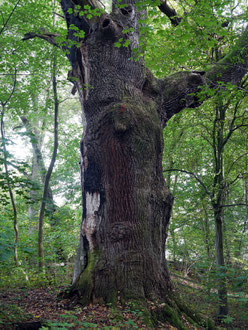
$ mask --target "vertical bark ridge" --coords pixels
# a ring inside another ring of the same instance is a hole
[[[87,126],[84,132],[81,148],[83,163],[83,217],[78,258],[81,262],[81,273],[77,270],[72,291],[78,293],[82,304],[97,301],[111,302],[116,301],[119,295],[125,302],[129,299],[162,299],[171,292],[170,280],[165,261],[166,228],[168,224],[172,202],[172,198],[165,184],[162,172],[162,161],[163,143],[160,117],[159,113],[160,101],[158,81],[149,78],[142,59],[135,62],[132,58],[132,49],[137,44],[138,38],[137,21],[141,14],[134,5],[136,1],[127,1],[128,6],[122,12],[116,6],[112,15],[103,15],[99,20],[98,28],[83,41],[80,47],[82,69],[76,71],[76,75],[81,75],[77,82],[79,91],[83,89],[87,69],[87,83],[90,87],[81,99]],[[122,35],[123,27],[130,25],[135,27],[134,31],[124,37],[130,40],[130,46],[118,48],[113,45]]]

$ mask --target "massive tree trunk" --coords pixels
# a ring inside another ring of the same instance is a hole
[[[84,74],[79,76],[79,90],[83,89],[83,84],[93,86],[88,90],[84,89],[81,98],[87,124],[81,146],[83,165],[83,204],[82,239],[84,248],[83,266],[75,276],[73,289],[78,291],[82,303],[87,303],[92,300],[99,300],[109,302],[116,300],[119,294],[122,299],[137,298],[152,298],[164,296],[170,287],[169,277],[165,263],[164,252],[166,234],[172,203],[172,198],[165,184],[162,172],[162,160],[163,144],[160,114],[161,108],[161,98],[158,87],[152,88],[152,83],[142,61],[131,61],[132,47],[117,49],[114,45],[121,35],[122,28],[111,17],[103,16],[99,24],[99,29],[89,35],[81,46],[80,50],[84,67],[79,63],[79,72]],[[130,5],[130,12],[119,13],[120,22],[136,15],[134,8]],[[81,246],[79,251],[80,257],[82,252]]]

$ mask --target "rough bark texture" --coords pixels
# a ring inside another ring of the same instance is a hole
[[[81,244],[88,252],[78,249],[85,271],[75,279],[74,288],[79,294],[82,302],[86,303],[90,300],[113,301],[120,295],[123,299],[134,298],[153,298],[162,296],[170,289],[169,278],[164,259],[165,234],[172,204],[172,198],[165,185],[162,173],[162,159],[163,145],[160,115],[161,99],[160,94],[150,88],[150,78],[142,63],[129,60],[132,55],[131,47],[119,49],[113,46],[121,34],[121,28],[111,17],[103,16],[100,22],[98,30],[88,36],[80,49],[85,65],[81,71],[85,75],[79,79],[80,84],[87,79],[86,84],[93,87],[83,91],[83,104],[87,125],[81,148],[83,163],[83,215]]]
[[[225,203],[226,192],[225,188],[224,165],[224,157],[225,145],[227,141],[225,141],[224,132],[225,128],[224,126],[226,114],[226,105],[224,105],[221,99],[216,100],[215,111],[215,118],[213,132],[214,169],[213,192],[211,197],[214,214],[215,226],[215,240],[216,262],[216,268],[219,275],[218,284],[218,296],[219,300],[218,309],[218,316],[221,318],[228,314],[227,288],[226,285],[226,268],[224,255],[223,232],[224,210],[223,206]]]

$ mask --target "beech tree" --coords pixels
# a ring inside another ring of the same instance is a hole
[[[239,83],[246,73],[248,64],[247,31],[246,28],[227,55],[206,69],[195,71],[182,71],[161,79],[156,78],[146,67],[142,56],[134,56],[139,50],[141,36],[139,31],[149,5],[156,4],[161,12],[176,26],[183,20],[165,1],[112,0],[112,13],[105,12],[99,0],[59,0],[68,29],[66,41],[61,41],[58,35],[47,32],[38,33],[30,32],[25,35],[24,40],[39,37],[64,50],[71,64],[72,69],[69,73],[69,79],[74,83],[73,94],[78,90],[84,119],[84,130],[81,145],[81,162],[83,210],[81,231],[71,293],[84,305],[93,302],[114,302],[120,299],[124,301],[166,301],[180,309],[185,309],[175,298],[165,259],[166,232],[169,222],[173,199],[165,183],[162,168],[163,140],[162,131],[168,121],[172,116],[186,108],[199,106],[210,94],[197,92],[211,89],[216,93],[228,83],[235,84]],[[163,310],[168,313],[168,306],[161,305]]]

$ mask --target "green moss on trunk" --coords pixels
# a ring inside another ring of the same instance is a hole
[[[158,321],[163,322],[167,322],[172,325],[176,327],[178,329],[186,330],[188,328],[186,328],[181,320],[181,316],[179,310],[178,312],[177,308],[174,308],[165,303],[162,303],[159,308],[155,309],[152,313],[152,317],[153,317],[155,323]]]
[[[73,286],[71,291],[74,292],[78,292],[80,298],[79,303],[84,306],[89,304],[93,299],[92,295],[94,287],[93,273],[94,273],[95,266],[99,258],[99,252],[93,251],[95,252],[90,252],[88,256],[88,263],[86,267],[77,280]]]

